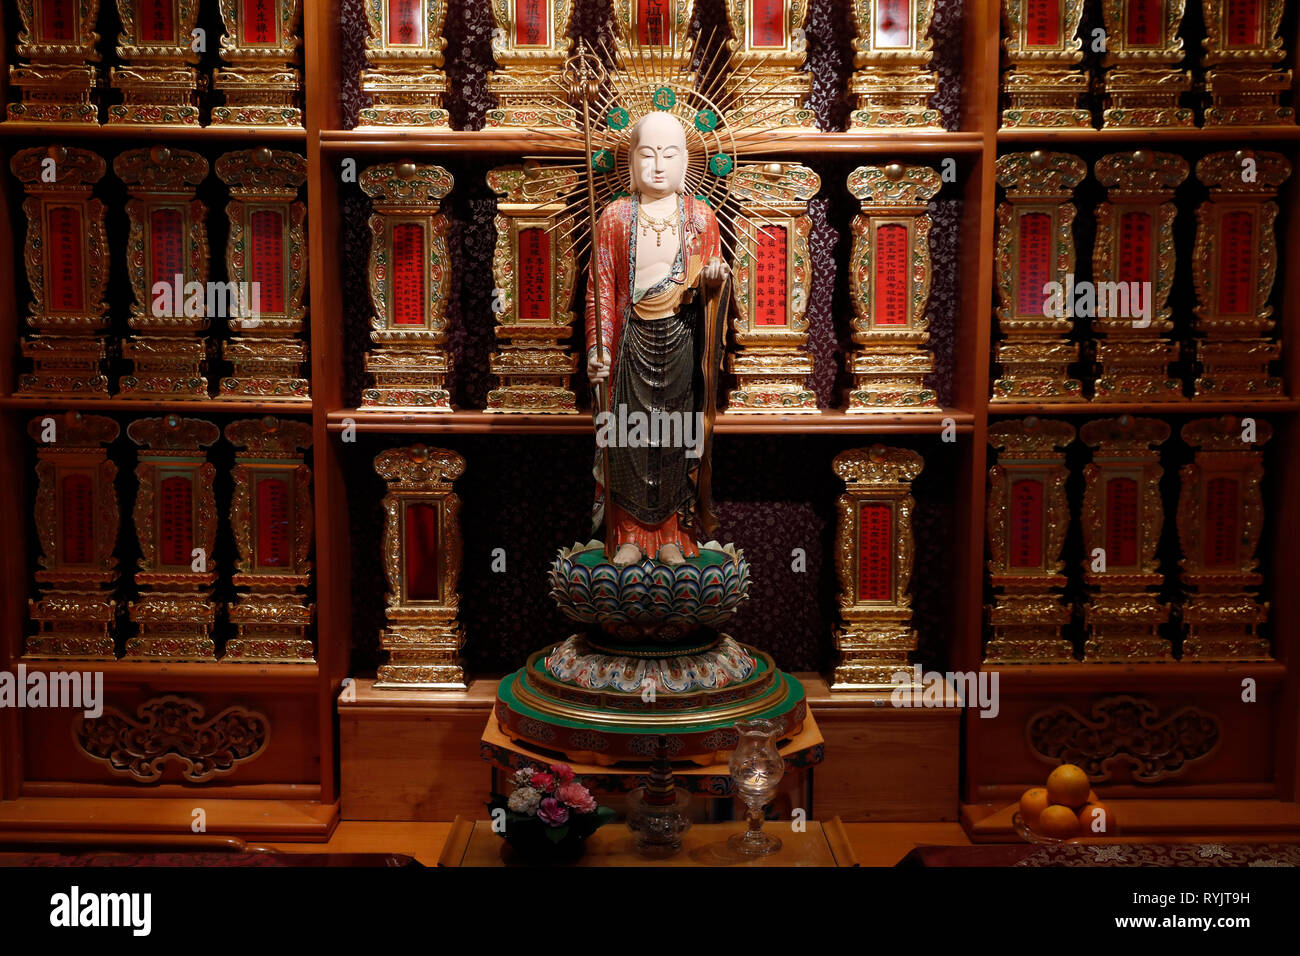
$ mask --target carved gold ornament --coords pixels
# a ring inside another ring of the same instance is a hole
[[[1152,129],[1195,126],[1192,109],[1178,105],[1180,97],[1192,88],[1191,71],[1175,69],[1185,56],[1179,33],[1186,0],[1147,0],[1143,3],[1124,0],[1103,0],[1102,7],[1106,36],[1106,50],[1103,59],[1107,105],[1103,112],[1103,128]]]
[[[724,0],[732,38],[727,42],[731,51],[728,74],[723,86],[723,94],[737,99],[727,119],[735,128],[760,133],[765,130],[794,127],[811,128],[816,126],[816,115],[805,104],[811,88],[811,74],[804,69],[807,46],[804,28],[808,10],[808,0]]]
[[[171,694],[147,700],[136,709],[135,718],[110,705],[99,718],[84,717],[74,725],[74,738],[85,756],[105,766],[111,773],[142,783],[159,783],[172,764],[178,767],[182,780],[189,783],[205,783],[231,775],[263,754],[270,740],[270,722],[264,714],[239,705],[229,706],[205,721],[205,708],[195,699]]]
[[[109,458],[106,447],[117,440],[121,429],[111,418],[76,412],[36,417],[28,423],[28,433],[37,445],[37,485],[33,516],[41,552],[35,578],[42,591],[40,598],[29,601],[29,614],[39,631],[26,639],[24,659],[112,660],[116,657],[114,639],[119,609],[112,595],[118,581],[118,562],[114,552],[119,530],[119,513],[115,487],[117,467]]]
[[[465,460],[450,450],[417,445],[387,450],[376,457],[374,467],[390,488],[383,501],[385,520],[382,548],[389,589],[385,614],[388,624],[380,634],[380,645],[388,654],[388,661],[379,667],[376,688],[462,690],[466,685],[460,654],[464,638],[458,619],[458,581],[462,565],[463,547],[459,517],[461,500],[452,490],[453,482],[465,472]]]
[[[832,678],[832,690],[889,689],[900,685],[893,677],[898,671],[910,673],[909,654],[916,649],[917,634],[911,627],[910,584],[914,554],[911,514],[915,506],[910,484],[924,469],[924,459],[915,451],[878,445],[841,452],[833,461],[832,468],[845,483],[847,491],[837,499],[836,569],[840,583],[839,606],[842,625],[834,630],[839,659]]]
[[[1061,637],[1061,629],[1070,617],[1070,610],[1059,598],[1066,583],[1061,552],[1070,518],[1063,449],[1075,439],[1075,427],[1065,422],[1032,418],[999,422],[989,427],[989,443],[998,450],[997,463],[990,468],[986,524],[993,603],[986,608],[991,637],[985,652],[985,661],[1007,664],[1074,661],[1072,645]]]
[[[1279,105],[1280,98],[1292,90],[1292,70],[1277,69],[1286,54],[1279,32],[1286,7],[1286,0],[1201,0],[1205,29],[1203,66],[1208,67],[1205,77],[1205,88],[1212,101],[1205,111],[1205,126],[1241,126],[1292,125],[1295,120],[1294,108]]]
[[[495,27],[492,34],[492,49],[497,69],[489,74],[486,88],[497,97],[497,106],[486,111],[486,127],[518,127],[541,128],[548,126],[571,128],[576,124],[576,112],[560,100],[562,90],[559,81],[571,44],[568,34],[574,0],[490,0]]]

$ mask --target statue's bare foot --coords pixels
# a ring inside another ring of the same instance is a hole
[[[640,549],[637,545],[630,543],[626,543],[619,547],[611,562],[617,566],[627,566],[638,562],[642,560],[642,553]]]
[[[659,550],[658,560],[662,563],[669,566],[678,566],[685,563],[685,558],[679,546],[675,544],[666,544]]]

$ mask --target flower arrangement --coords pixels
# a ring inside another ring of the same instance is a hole
[[[525,767],[516,770],[509,780],[514,788],[508,796],[494,794],[488,806],[492,814],[494,830],[517,850],[528,856],[558,857],[581,850],[582,841],[597,829],[614,818],[615,813],[611,808],[598,805],[590,790],[579,781],[569,765],[560,763],[545,768]]]

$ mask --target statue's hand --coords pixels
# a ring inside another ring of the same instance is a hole
[[[719,257],[715,256],[704,266],[703,275],[707,284],[716,286],[721,285],[724,280],[730,276],[731,272],[729,265]]]
[[[589,357],[587,369],[590,383],[594,386],[606,381],[609,375],[610,366],[608,361],[601,361],[594,352]]]

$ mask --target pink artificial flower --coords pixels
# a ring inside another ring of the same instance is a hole
[[[550,772],[554,775],[559,782],[565,784],[572,782],[575,778],[574,772],[570,766],[566,764],[554,764],[549,767]]]
[[[546,797],[541,802],[537,814],[538,818],[550,826],[559,826],[567,822],[569,817],[569,809],[552,797]]]
[[[553,775],[546,773],[540,772],[534,774],[531,779],[530,784],[533,788],[546,792],[550,792],[553,788],[555,781]]]
[[[556,796],[560,801],[579,813],[590,813],[595,811],[597,805],[595,799],[589,790],[582,784],[575,782],[569,782],[557,787]]]

